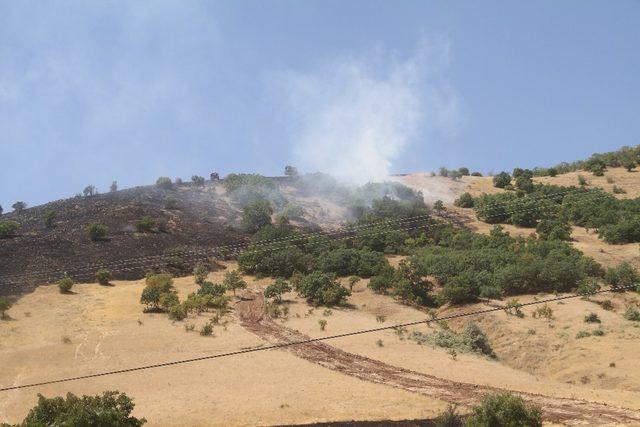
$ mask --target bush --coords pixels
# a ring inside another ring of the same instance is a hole
[[[161,306],[161,299],[164,294],[173,292],[173,281],[171,275],[167,274],[148,274],[146,280],[146,285],[142,293],[140,301],[142,304],[146,305],[146,310],[158,310]],[[169,301],[165,299],[163,302],[167,303]]]
[[[586,323],[601,323],[599,316],[595,313],[592,312],[586,315],[585,314],[584,321]]]
[[[0,220],[0,238],[7,238],[15,235],[15,234],[19,228],[19,224],[17,222],[11,221]]]
[[[254,233],[263,227],[271,224],[271,215],[273,214],[273,210],[269,201],[265,200],[255,200],[243,206],[242,223],[246,230],[250,233]]]
[[[231,290],[235,297],[237,289],[244,289],[247,287],[247,283],[243,280],[238,271],[234,270],[226,273],[223,282],[224,287],[228,290]]]
[[[5,319],[6,317],[6,312],[12,305],[12,300],[11,302],[8,298],[2,297],[0,297],[0,319]]]
[[[265,289],[264,294],[265,298],[273,298],[275,301],[280,302],[282,301],[282,296],[283,294],[291,291],[291,286],[282,278],[278,278],[274,283],[270,285]]]
[[[57,283],[60,293],[61,293],[65,294],[70,292],[74,284],[73,280],[71,278],[67,277],[58,281]]]
[[[156,182],[156,187],[163,189],[170,189],[174,186],[173,185],[171,178],[167,177],[159,177]]]
[[[637,309],[639,308],[632,305],[627,307],[626,312],[625,310],[624,318],[631,321],[640,321],[640,309]]]
[[[174,197],[169,196],[165,197],[164,202],[165,208],[171,210],[175,210],[179,208],[178,202]]]
[[[640,280],[640,276],[638,272],[630,263],[625,261],[615,267],[607,269],[604,278],[606,283],[610,285],[614,288],[623,288],[632,286]]]
[[[141,219],[136,221],[135,224],[136,228],[138,232],[151,232],[153,228],[155,225],[155,221],[151,218],[148,216],[146,216]]]
[[[203,264],[199,264],[194,268],[193,272],[195,283],[199,285],[203,285],[207,277],[209,272],[207,266]]]
[[[493,177],[493,181],[494,187],[500,188],[504,188],[511,184],[511,177],[508,173],[503,171]]]
[[[318,271],[314,271],[301,280],[297,289],[298,293],[308,301],[316,306],[324,305],[329,306],[344,304],[347,297],[351,295],[350,291],[342,286],[335,279],[335,275]]]
[[[104,239],[107,233],[107,227],[102,224],[97,222],[93,222],[88,225],[87,230],[89,236],[92,241],[98,241]]]
[[[567,241],[571,239],[571,233],[572,229],[569,223],[560,219],[543,219],[536,225],[536,231],[541,238],[547,240],[560,240]]]
[[[429,334],[425,334],[417,331],[412,332],[409,336],[410,339],[420,344],[429,344],[435,346],[454,350],[465,353],[476,353],[492,357],[496,357],[486,336],[474,322],[468,322],[461,333],[456,333],[449,328],[446,324],[437,331]]]
[[[471,427],[514,427],[518,426],[527,427],[542,427],[542,411],[540,407],[526,404],[522,398],[508,393],[501,393],[487,396],[482,400],[481,404],[472,408],[472,413],[466,422],[466,426]]]
[[[208,281],[204,281],[201,285],[197,292],[197,295],[208,295],[212,297],[222,297],[225,293],[227,288],[223,285],[219,284],[215,284]]]
[[[388,264],[387,260],[384,258],[383,254],[365,249],[343,248],[336,248],[320,255],[317,267],[321,271],[333,273],[339,276],[343,276],[356,275],[362,277],[367,278],[380,273]]]
[[[199,333],[200,333],[201,336],[211,336],[213,333],[213,327],[211,323],[205,323],[207,324],[203,325]]]
[[[135,405],[132,400],[126,394],[115,391],[106,391],[100,396],[86,396],[78,397],[71,393],[67,394],[66,399],[61,397],[47,398],[38,393],[38,404],[30,410],[22,425],[27,426],[103,426],[136,427],[141,426],[147,421],[143,418],[139,419],[131,415]]]
[[[455,406],[449,405],[447,409],[436,417],[434,421],[435,427],[463,427],[464,425],[463,419],[457,412]]]
[[[111,272],[107,269],[102,268],[98,270],[95,275],[96,279],[97,282],[101,285],[108,285],[110,280],[112,279],[112,277]]]
[[[386,269],[380,274],[371,278],[369,282],[368,287],[377,293],[384,294],[388,292],[393,286],[394,282],[394,269],[390,268]]]
[[[587,186],[588,184],[588,182],[584,176],[580,175],[578,175],[578,184],[582,187]]]
[[[49,228],[53,228],[54,224],[54,221],[57,215],[55,211],[47,211],[44,217],[45,227]]]
[[[454,205],[463,208],[473,208],[474,206],[474,199],[469,192],[464,192],[459,198],[454,201]]]
[[[169,310],[168,317],[173,320],[181,321],[185,319],[187,316],[187,306],[184,304],[177,304],[172,306]]]

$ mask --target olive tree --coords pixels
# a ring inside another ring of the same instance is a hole
[[[226,273],[223,280],[223,284],[225,288],[232,291],[235,297],[237,289],[246,289],[247,284],[242,278],[238,271],[234,270]]]

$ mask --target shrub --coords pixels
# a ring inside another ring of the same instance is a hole
[[[299,176],[299,174],[297,168],[293,166],[287,165],[285,168],[284,172],[286,176],[293,178],[295,178]]]
[[[640,321],[640,309],[632,305],[631,305],[627,307],[627,308],[624,315],[624,318],[631,321]]]
[[[327,321],[323,319],[321,319],[318,321],[321,331],[324,331],[326,327],[327,323]]]
[[[521,397],[507,393],[501,393],[492,395],[486,396],[479,405],[472,407],[472,413],[466,422],[466,426],[471,427],[509,427],[513,426],[532,427],[542,427],[542,411],[540,407],[531,405],[527,405]]]
[[[176,292],[172,290],[167,292],[161,293],[159,300],[159,305],[163,310],[168,311],[172,308],[180,304],[179,298]]]
[[[234,270],[226,273],[223,282],[223,284],[227,290],[231,290],[235,297],[237,289],[244,289],[247,287],[247,283],[243,280],[238,271]]]
[[[140,301],[142,304],[146,305],[146,310],[158,310],[161,306],[161,299],[163,295],[172,291],[173,287],[173,283],[171,275],[167,274],[148,274],[146,280],[146,285],[142,293]],[[168,303],[168,300],[163,301]]]
[[[165,197],[164,202],[165,208],[170,210],[174,210],[178,209],[178,202],[174,197],[169,196]]]
[[[463,208],[473,208],[474,206],[474,199],[469,192],[465,192],[458,198],[454,201],[454,205]]]
[[[213,326],[212,324],[208,322],[209,323],[204,324],[200,330],[200,332],[199,332],[201,336],[211,336],[213,333]]]
[[[91,240],[94,241],[98,241],[104,239],[106,235],[107,231],[107,227],[101,223],[97,222],[92,222],[87,227],[87,231]]]
[[[347,297],[351,295],[350,291],[342,286],[335,279],[335,275],[318,271],[314,271],[303,278],[300,282],[297,290],[300,295],[316,306],[322,305],[331,306],[345,303]]]
[[[585,338],[591,336],[591,333],[587,331],[583,330],[581,331],[579,331],[576,335],[576,339],[580,339]]]
[[[111,279],[112,279],[112,275],[110,271],[107,269],[102,268],[98,270],[95,275],[96,279],[97,282],[101,285],[108,285]]]
[[[587,300],[590,295],[594,294],[600,289],[600,285],[599,285],[597,280],[591,278],[585,280],[580,284],[576,290],[578,294],[584,294]]]
[[[199,264],[194,268],[193,273],[195,279],[195,283],[199,285],[203,285],[207,277],[209,272],[207,266],[203,264]]]
[[[259,199],[248,203],[243,207],[242,222],[246,230],[250,233],[254,233],[264,226],[271,224],[271,215],[273,214],[273,210],[269,201],[267,200]]]
[[[167,177],[159,177],[156,182],[156,187],[163,189],[170,189],[174,186],[173,185],[171,178]]]
[[[139,419],[131,415],[135,405],[132,400],[126,394],[115,391],[106,391],[100,396],[85,396],[79,397],[69,392],[65,398],[61,397],[47,398],[38,393],[38,403],[31,409],[21,425],[30,426],[104,426],[135,427],[141,426],[147,421],[143,418]]]
[[[72,279],[68,277],[67,277],[58,281],[57,283],[60,293],[69,293],[73,287],[74,283]]]
[[[511,176],[506,172],[501,172],[493,177],[493,183],[495,187],[500,188],[504,188],[511,184]]]
[[[456,333],[443,324],[439,330],[429,334],[425,334],[417,331],[412,332],[409,336],[409,339],[413,340],[420,344],[430,344],[434,346],[455,350],[466,353],[477,353],[492,357],[496,357],[486,336],[474,322],[468,322],[461,333]]]
[[[614,185],[612,189],[612,192],[615,194],[626,194],[626,190],[622,189],[624,188],[619,187],[616,185]]]
[[[112,181],[111,185],[110,186],[110,192],[116,192],[118,189],[118,185],[117,181]]]
[[[539,307],[534,311],[533,316],[535,318],[545,318],[548,320],[552,320],[553,318],[553,309],[545,303],[545,304]]]
[[[151,218],[148,216],[146,216],[141,219],[136,221],[135,224],[136,228],[138,232],[151,232],[153,228],[155,225],[155,221]]]
[[[213,282],[204,281],[201,285],[197,292],[197,295],[208,295],[212,297],[220,297],[224,295],[227,289],[224,285],[211,283]]]
[[[282,301],[282,296],[283,294],[291,291],[291,286],[282,278],[278,278],[275,282],[267,287],[264,292],[264,296],[267,298],[273,298],[275,301],[280,302]]]
[[[169,310],[168,316],[170,319],[180,321],[184,320],[187,316],[187,306],[184,304],[177,304],[172,306]]]
[[[19,224],[17,222],[11,221],[0,220],[0,238],[7,238],[12,236],[16,233],[19,228]]]
[[[581,187],[589,185],[588,184],[588,182],[584,176],[580,175],[578,175],[578,183]]]
[[[45,226],[48,228],[52,228],[54,225],[54,221],[57,215],[55,211],[49,211],[48,210],[44,217]]]
[[[444,411],[435,418],[434,423],[435,427],[463,427],[464,425],[463,418],[458,414],[455,405],[449,405],[445,411]]]
[[[6,312],[12,305],[12,300],[11,302],[8,298],[2,297],[0,297],[0,319],[5,319],[6,317]]]
[[[393,286],[394,274],[394,270],[391,268],[384,270],[381,274],[371,277],[368,286],[372,290],[377,293],[384,294],[388,292]]]
[[[586,323],[601,323],[599,316],[595,313],[592,312],[586,315],[585,314],[584,321]]]
[[[640,275],[638,272],[629,262],[625,261],[615,267],[607,269],[604,278],[606,283],[615,288],[623,288],[632,286],[640,280]]]
[[[547,240],[560,240],[567,241],[571,239],[571,234],[572,228],[568,222],[560,219],[543,219],[536,225],[536,231],[541,238]]]
[[[599,303],[599,304],[604,310],[611,311],[614,309],[614,306],[611,300],[607,299]]]
[[[192,183],[197,186],[203,186],[205,182],[205,178],[201,176],[195,175],[194,174],[191,178]]]
[[[361,278],[356,276],[350,276],[348,279],[349,287],[350,291],[352,291],[354,286],[361,280]]]

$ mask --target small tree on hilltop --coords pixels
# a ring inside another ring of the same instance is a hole
[[[159,188],[164,189],[171,189],[173,185],[171,178],[167,177],[159,177],[156,182],[156,186]]]
[[[26,209],[27,205],[25,202],[20,201],[13,203],[12,207],[15,213],[18,214],[22,213],[23,210]]]
[[[288,176],[292,178],[295,178],[299,176],[299,174],[297,168],[293,166],[287,165],[284,172],[286,176]]]
[[[194,174],[191,178],[192,183],[197,186],[203,186],[205,182],[205,178],[201,176],[195,175]]]
[[[0,214],[1,216],[3,212],[3,208],[1,204],[0,206]]]
[[[96,187],[92,185],[88,185],[83,189],[83,193],[84,197],[89,197],[94,195],[97,194],[97,189]]]
[[[8,299],[3,297],[0,297],[0,319],[5,319],[6,317],[6,311],[12,306],[12,302]]]
[[[224,278],[223,283],[226,289],[231,290],[235,297],[236,293],[236,290],[241,289],[246,289],[247,284],[242,278],[238,271],[234,270],[226,273]]]
[[[117,181],[113,181],[110,186],[110,192],[116,192],[118,189],[118,185]]]
[[[499,188],[504,188],[511,184],[511,177],[508,173],[503,171],[493,177],[493,181],[494,187]]]
[[[278,278],[275,282],[267,287],[264,292],[264,296],[267,298],[272,298],[278,303],[282,302],[282,296],[283,294],[291,291],[291,286],[282,278]]]

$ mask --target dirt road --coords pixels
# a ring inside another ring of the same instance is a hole
[[[347,352],[322,342],[313,342],[286,347],[286,350],[299,357],[327,368],[369,382],[377,383],[420,394],[435,397],[440,400],[466,406],[476,404],[485,394],[507,390],[486,386],[452,381],[394,366],[369,358]],[[640,411],[613,407],[602,404],[573,399],[566,399],[527,393],[517,393],[527,401],[543,407],[545,420],[568,425],[640,425]],[[310,337],[275,323],[264,314],[264,298],[260,293],[247,292],[236,308],[241,325],[251,332],[272,344],[293,342],[306,340]]]

